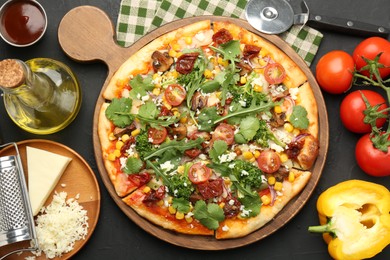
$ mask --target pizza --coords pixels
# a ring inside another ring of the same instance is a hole
[[[183,234],[213,236],[217,239],[237,238],[245,236],[267,224],[296,196],[304,189],[311,177],[311,169],[319,153],[317,104],[310,85],[305,74],[284,52],[262,37],[230,22],[203,20],[166,33],[152,41],[129,57],[116,72],[102,93],[105,101],[101,107],[98,120],[98,133],[104,165],[117,196],[142,217],[160,227]]]

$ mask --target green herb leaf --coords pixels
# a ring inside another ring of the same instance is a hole
[[[188,213],[190,210],[191,209],[189,201],[184,198],[173,198],[172,202],[172,206],[180,212],[184,213]]]
[[[253,139],[257,132],[260,127],[259,119],[254,116],[248,116],[241,120],[241,121],[238,133],[242,135],[245,139],[247,141],[249,141]]]
[[[131,90],[129,94],[131,98],[136,99],[140,99],[145,96],[149,96],[150,95],[146,92],[153,90],[154,86],[153,82],[152,84],[152,80],[153,80],[151,76],[148,76],[144,78],[139,74],[130,80],[130,85],[132,89]]]
[[[140,106],[138,114],[139,117],[147,119],[154,119],[158,116],[159,112],[159,111],[155,103],[153,102],[146,102],[146,103],[141,106]]]
[[[306,110],[303,106],[297,105],[293,107],[293,110],[289,120],[294,127],[296,128],[303,129],[307,129],[309,125],[309,121],[307,117],[307,113],[308,114]]]
[[[110,120],[111,120],[114,125],[123,128],[129,125],[134,121],[134,117],[130,112],[132,105],[132,100],[128,98],[119,98],[121,99],[114,98],[110,104],[107,108],[105,112],[106,117]]]
[[[217,108],[214,106],[212,107],[207,107],[202,109],[200,114],[198,115],[198,119],[197,121],[199,130],[204,131],[211,131],[215,123],[214,122],[218,120],[220,117],[217,112]]]
[[[219,226],[219,222],[223,221],[225,218],[224,214],[223,209],[218,206],[218,205],[213,203],[209,203],[207,206],[205,202],[206,201],[200,200],[196,202],[193,212],[194,214],[194,218],[200,221],[203,225],[212,230],[216,230]]]
[[[219,162],[219,158],[218,157],[226,152],[228,148],[228,146],[226,142],[222,140],[216,140],[213,144],[213,146],[211,150],[210,148],[209,155],[213,162]]]
[[[259,196],[258,193],[254,193],[254,195],[252,196],[245,196],[241,198],[239,198],[239,201],[244,205],[244,209],[247,214],[241,214],[242,217],[247,218],[253,217],[257,216],[260,212],[261,205],[261,201]]]
[[[127,174],[130,174],[139,173],[143,166],[143,162],[138,158],[133,157],[129,157],[126,162],[126,166],[123,168],[123,172]]]

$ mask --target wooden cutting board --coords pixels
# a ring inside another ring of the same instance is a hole
[[[233,18],[210,16],[195,17],[178,20],[162,26],[143,37],[128,48],[119,47],[115,40],[115,33],[113,24],[104,11],[92,6],[80,6],[72,10],[64,16],[59,26],[58,35],[60,44],[64,52],[71,58],[80,62],[104,62],[108,68],[107,78],[102,88],[103,92],[114,73],[132,54],[159,36],[183,26],[205,19],[213,21],[229,21],[257,34],[268,40],[285,52],[305,73],[316,97],[319,112],[320,130],[319,136],[320,146],[320,154],[312,169],[313,173],[312,178],[301,194],[292,200],[275,219],[262,228],[242,238],[218,241],[212,237],[192,236],[179,234],[166,230],[154,225],[143,218],[122,202],[115,192],[103,164],[99,139],[97,133],[97,121],[101,105],[105,101],[100,94],[96,104],[93,127],[93,140],[96,162],[104,184],[112,198],[124,213],[133,221],[147,232],[163,240],[176,245],[189,248],[207,250],[219,250],[240,247],[260,240],[273,233],[283,226],[296,215],[308,200],[319,180],[324,166],[328,145],[328,119],[324,101],[319,87],[310,70],[300,56],[285,42],[275,35],[268,35],[260,33],[251,27],[246,21]]]

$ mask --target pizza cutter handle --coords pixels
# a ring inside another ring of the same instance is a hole
[[[319,29],[330,30],[354,35],[367,37],[370,36],[377,36],[385,38],[389,37],[390,30],[382,26],[375,25],[367,23],[340,18],[337,18],[314,14],[310,14],[307,23],[311,27]]]

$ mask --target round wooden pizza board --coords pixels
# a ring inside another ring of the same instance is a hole
[[[59,26],[58,32],[59,42],[64,52],[71,58],[79,62],[91,62],[96,61],[105,63],[108,68],[108,74],[101,93],[106,87],[114,73],[128,58],[138,50],[161,35],[184,26],[201,20],[222,21],[229,21],[257,34],[271,42],[288,55],[302,70],[306,75],[314,93],[318,105],[319,119],[319,134],[320,150],[319,155],[312,169],[313,174],[308,184],[300,194],[296,197],[270,222],[260,229],[242,238],[223,240],[217,240],[213,237],[193,236],[178,234],[156,226],[140,216],[122,201],[117,195],[104,167],[99,139],[97,133],[97,127],[100,108],[105,101],[101,94],[98,99],[95,108],[93,128],[93,141],[96,161],[102,179],[105,186],[113,199],[123,212],[133,221],[147,232],[167,242],[180,246],[194,249],[209,250],[217,250],[241,247],[262,239],[273,233],[283,226],[297,214],[305,204],[314,190],[320,178],[327,154],[329,134],[327,113],[321,91],[309,68],[299,55],[285,42],[276,35],[268,35],[258,32],[245,21],[240,19],[215,16],[208,16],[194,17],[178,20],[162,26],[146,35],[126,49],[116,44],[114,27],[110,19],[104,11],[92,6],[80,6],[68,12],[63,18]]]

